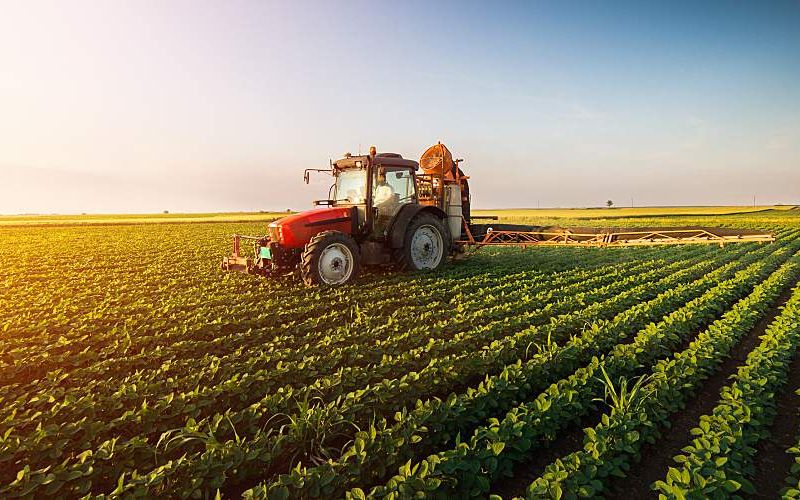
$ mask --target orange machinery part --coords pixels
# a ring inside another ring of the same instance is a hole
[[[436,205],[444,210],[444,184],[457,184],[461,187],[462,203],[465,218],[469,221],[469,188],[468,181],[469,177],[465,175],[458,165],[461,160],[454,160],[451,151],[443,144],[439,142],[430,147],[422,154],[419,163],[423,173],[422,177],[428,179],[421,182],[431,184],[432,196],[421,196],[420,203],[426,205]]]
[[[456,182],[458,174],[458,169],[456,164],[453,160],[452,154],[445,145],[440,142],[426,149],[422,155],[419,162],[420,166],[425,174],[431,175],[442,178],[446,181]]]

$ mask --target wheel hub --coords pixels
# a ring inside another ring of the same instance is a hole
[[[321,253],[318,264],[319,274],[322,280],[328,284],[337,284],[342,283],[348,280],[353,272],[354,262],[352,253],[346,245],[339,243],[334,243],[325,248]]]
[[[440,232],[434,227],[430,225],[419,226],[412,237],[411,246],[411,257],[417,269],[433,269],[437,267],[441,260],[443,255],[443,241]]]

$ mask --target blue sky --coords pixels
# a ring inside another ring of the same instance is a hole
[[[619,205],[720,204],[800,203],[800,2],[353,2],[80,1],[76,2],[9,2],[0,21],[0,168],[0,213],[69,212],[213,211],[304,208],[327,192],[327,180],[319,177],[309,187],[302,184],[302,167],[325,167],[329,158],[375,145],[415,158],[430,144],[442,139],[464,162],[473,184],[474,204],[479,207],[598,206],[610,198]]]

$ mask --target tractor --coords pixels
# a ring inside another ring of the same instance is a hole
[[[367,155],[345,154],[343,158],[330,162],[330,169],[305,169],[304,179],[307,184],[311,172],[326,172],[334,176],[328,199],[314,201],[315,209],[293,214],[270,223],[267,236],[234,235],[234,255],[223,259],[222,269],[261,275],[298,271],[308,285],[340,285],[353,281],[363,266],[392,265],[400,269],[419,270],[436,270],[448,257],[464,248],[456,243],[460,238],[463,220],[469,220],[469,193],[467,180],[445,146],[440,143],[431,147],[422,158],[424,172],[420,173],[420,163],[395,153],[378,153],[373,145]],[[242,240],[253,241],[253,256],[242,256]]]

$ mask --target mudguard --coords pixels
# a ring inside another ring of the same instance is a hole
[[[406,230],[409,224],[414,217],[421,213],[430,213],[438,217],[443,220],[446,220],[446,215],[444,211],[435,206],[412,204],[407,204],[402,207],[395,216],[387,232],[388,239],[391,249],[403,248]]]

